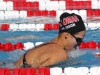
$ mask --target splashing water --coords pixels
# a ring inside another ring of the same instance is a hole
[[[10,51],[10,52],[2,52],[0,53],[0,57],[2,57],[2,59],[0,59],[0,68],[10,68],[10,69],[17,68],[13,65],[13,62],[19,59],[20,56],[26,52],[26,51],[23,51],[23,50],[15,50],[15,51]],[[4,54],[5,53],[5,55],[3,56],[2,53]],[[4,57],[5,56],[5,57]]]
[[[86,54],[86,51],[81,51],[77,49],[78,50],[72,50],[68,52],[68,56],[70,57],[77,58],[78,57]]]
[[[2,62],[1,64],[0,62],[0,68],[9,68],[12,69],[17,67],[13,65],[13,63]]]
[[[50,17],[38,16],[39,17],[34,16],[36,17],[32,17],[22,18],[16,18],[3,20],[0,20],[0,23],[27,23],[25,24],[30,23],[34,24],[32,23],[36,24],[39,23],[37,24],[42,23],[42,24],[47,23],[58,23],[57,19],[55,18],[57,17],[52,17],[48,16]]]
[[[33,35],[22,35],[20,36],[15,36],[4,38],[0,38],[0,40],[4,40],[8,41],[15,40],[20,40],[27,39],[25,40],[32,39],[37,39],[37,37]]]

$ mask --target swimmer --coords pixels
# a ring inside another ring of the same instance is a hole
[[[29,50],[24,54],[16,61],[13,64],[14,66],[24,68],[32,67],[36,68],[43,67],[47,67],[56,63],[67,60],[69,57],[67,51],[69,51],[75,49],[76,49],[76,47],[80,45],[85,35],[86,31],[86,29],[83,21],[81,17],[81,16],[78,15],[73,13],[71,14],[70,14],[66,12],[65,12],[60,15],[59,30],[59,34],[53,39],[40,45],[36,46],[33,48]]]

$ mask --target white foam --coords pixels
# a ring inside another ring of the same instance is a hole
[[[78,50],[72,50],[68,52],[69,57],[73,57],[77,58],[78,57],[86,54],[86,52],[85,51],[81,51],[77,49]]]
[[[3,65],[0,65],[0,68],[8,68],[12,69],[17,67],[12,64],[14,63],[2,63],[4,62],[0,63],[1,64]]]

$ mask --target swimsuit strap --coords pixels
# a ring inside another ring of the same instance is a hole
[[[25,56],[27,52],[24,54],[23,60],[23,64],[26,64],[26,61]]]
[[[32,66],[28,64],[26,62],[25,56],[27,52],[24,54],[23,61],[23,66],[22,64],[21,68],[28,68]]]

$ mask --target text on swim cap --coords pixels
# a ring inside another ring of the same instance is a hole
[[[80,21],[79,20],[77,16],[75,15],[71,16],[69,16],[65,18],[64,17],[62,22],[64,26],[65,25],[72,23]]]
[[[62,30],[65,30],[65,27],[67,28],[66,29],[72,28],[72,27],[76,26],[75,23],[73,23],[68,25],[64,27],[63,26]]]

